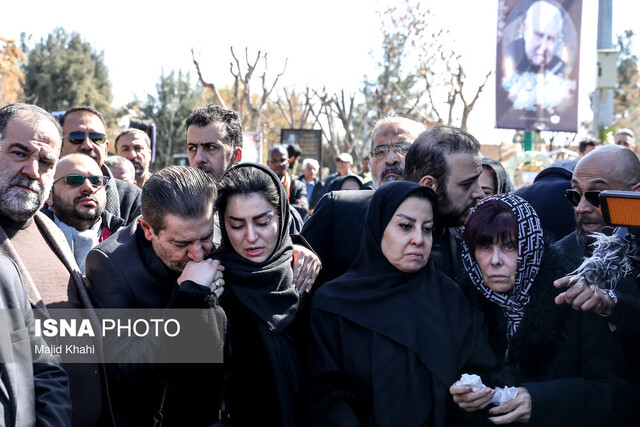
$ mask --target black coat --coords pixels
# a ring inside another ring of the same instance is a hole
[[[555,296],[562,291],[555,288],[551,282],[563,275],[564,253],[547,251],[538,274],[529,292],[530,300],[525,309],[524,317],[511,341],[508,356],[505,358],[507,321],[501,308],[484,297],[474,288],[469,290],[471,302],[484,312],[490,335],[489,341],[496,354],[514,370],[513,386],[524,386],[531,396],[532,410],[528,425],[549,426],[601,426],[624,425],[631,408],[632,391],[627,381],[628,373],[619,341],[609,329],[605,320],[590,312],[578,312],[565,305],[558,306],[554,302]]]
[[[141,226],[135,221],[95,247],[87,256],[86,269],[89,293],[97,308],[205,308],[210,313],[206,332],[213,338],[200,342],[202,352],[215,352],[223,343],[223,329],[226,317],[207,289],[192,282],[185,282],[178,288],[176,281],[179,273],[169,270],[155,253],[149,241],[145,239]],[[153,425],[153,417],[160,406],[164,389],[168,387],[163,413],[165,418],[164,425],[207,425],[217,420],[224,374],[223,364],[200,365],[196,364],[183,365],[170,363],[171,369],[148,363],[108,363],[107,369],[114,413],[117,425],[130,426]],[[105,359],[109,361],[138,358],[144,360],[147,353],[158,355],[165,351],[161,343],[124,336],[116,340],[105,340]]]
[[[292,208],[293,208],[297,211],[301,218],[305,218],[308,213],[309,208],[310,207],[294,203],[298,200],[302,198],[306,200],[307,196],[306,187],[302,182],[297,179],[292,179],[291,181],[289,201]]]
[[[616,327],[615,332],[620,338],[627,363],[631,373],[630,382],[635,391],[636,399],[633,406],[636,419],[640,419],[640,284],[637,280],[640,276],[640,269],[635,268],[631,273],[618,282],[616,289],[616,293],[619,299],[608,320]],[[554,244],[553,248],[565,254],[563,258],[565,267],[558,279],[576,269],[584,261],[585,250],[579,245],[574,232]]]
[[[488,379],[488,370],[495,367],[495,358],[486,341],[487,336],[480,313],[471,307],[456,284],[438,271],[436,280],[428,283],[431,305],[440,308],[442,317],[431,323],[436,331],[433,342],[447,342],[446,346],[431,346],[430,354],[418,354],[390,337],[355,323],[342,316],[312,306],[309,339],[309,371],[311,379],[311,414],[313,425],[326,426],[388,425],[390,419],[397,426],[430,425],[451,425],[454,408],[448,389],[464,372],[476,372]],[[402,313],[382,312],[380,316],[381,322],[391,322],[401,328],[404,322],[409,322]],[[314,306],[320,305],[315,301],[323,298],[324,290],[320,289],[314,298]],[[393,366],[404,368],[389,371],[389,360],[394,360]],[[423,334],[430,336],[434,331],[423,330]],[[380,413],[387,421],[375,417]]]

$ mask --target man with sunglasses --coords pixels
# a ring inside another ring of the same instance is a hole
[[[86,256],[91,249],[119,229],[124,223],[123,219],[115,217],[105,210],[106,200],[106,193],[105,188],[110,178],[103,175],[101,170],[97,163],[90,157],[79,153],[72,153],[58,161],[52,189],[46,206],[42,211],[50,217],[63,232],[70,246],[80,270],[84,275]]]
[[[48,319],[57,314],[56,309],[85,309],[95,331],[99,326],[99,321],[92,309],[92,305],[81,273],[69,248],[64,235],[52,221],[40,212],[54,181],[54,173],[62,141],[62,130],[58,122],[45,111],[36,106],[24,104],[11,104],[0,109],[0,252],[13,260],[17,266],[31,306],[38,317]],[[70,391],[73,408],[72,425],[96,425],[104,417],[103,421],[111,417],[108,406],[103,405],[103,399],[107,400],[98,363],[68,363],[63,365],[69,377]],[[101,342],[99,338],[90,338],[91,343],[97,347],[99,353]],[[46,402],[42,402],[41,409],[47,411]],[[0,382],[6,380],[2,372]],[[54,340],[61,340],[58,335]]]
[[[104,175],[110,178],[106,188],[107,201],[105,209],[115,216],[121,218],[128,224],[139,214],[141,190],[133,184],[114,178],[108,167],[103,164],[109,150],[110,142],[106,134],[106,125],[102,114],[91,107],[81,106],[68,109],[60,120],[64,135],[62,149],[62,156],[78,152],[92,157],[99,165]]]
[[[567,268],[567,274],[576,269],[586,257],[591,256],[594,233],[602,232],[604,224],[598,196],[601,191],[612,190],[640,191],[640,161],[634,152],[628,148],[618,145],[606,145],[595,149],[583,157],[576,166],[571,183],[572,189],[566,191],[566,198],[574,208],[576,219],[576,230],[551,247],[562,251]],[[554,285],[559,288],[569,287],[556,298],[556,304],[567,304],[578,310],[591,311],[606,318],[620,338],[631,375],[630,381],[636,394],[636,401],[632,406],[636,420],[640,415],[640,288],[638,281],[640,270],[636,268],[617,283],[614,291],[580,285],[570,286],[574,283],[570,276],[557,280]]]

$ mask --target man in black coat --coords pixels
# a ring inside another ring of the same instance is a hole
[[[435,190],[439,199],[438,229],[434,231],[435,242],[430,255],[438,269],[456,281],[463,270],[459,253],[460,229],[470,210],[484,195],[478,181],[482,169],[479,143],[473,136],[457,128],[449,126],[436,126],[418,135],[415,131],[422,125],[404,118],[392,121],[385,119],[374,128],[372,143],[372,176],[376,185],[389,181],[399,179],[404,175],[407,180],[429,186]],[[304,226],[302,233],[323,261],[323,267],[316,283],[319,285],[343,274],[358,255],[366,211],[373,192],[365,191],[334,192],[327,194],[319,203],[314,214]]]
[[[272,147],[269,151],[269,168],[277,175],[284,187],[288,197],[291,206],[297,211],[301,218],[305,218],[308,214],[309,206],[307,198],[306,186],[301,181],[294,178],[288,171],[289,162],[287,149],[282,145]]]
[[[610,145],[597,148],[582,158],[576,166],[571,183],[574,190],[579,192],[568,198],[572,201],[575,212],[576,230],[553,245],[565,253],[566,275],[581,264],[585,257],[590,257],[592,253],[593,234],[602,231],[604,223],[600,207],[593,205],[583,194],[587,192],[597,192],[605,190],[624,190],[640,191],[640,161],[630,149],[621,146]],[[640,269],[636,269],[619,282],[613,291],[601,287],[594,290],[588,286],[577,286],[571,287],[556,299],[556,303],[572,304],[575,309],[591,310],[600,315],[607,317],[615,332],[620,336],[625,354],[632,376],[632,381],[636,394],[640,396],[640,329],[640,288],[636,282]],[[556,287],[567,286],[569,279],[556,280]],[[640,406],[636,401],[634,412],[640,416]]]
[[[309,205],[309,215],[313,214],[313,210],[325,192],[324,187],[324,182],[318,178],[319,170],[319,164],[317,160],[310,158],[303,159],[301,170],[302,168],[303,174],[297,179],[305,185],[307,194],[307,198]]]
[[[205,315],[197,325],[199,333],[188,331],[192,341],[197,339],[197,353],[221,362],[226,316],[216,301],[223,289],[222,273],[218,262],[206,258],[213,246],[213,204],[216,195],[215,184],[205,173],[196,168],[174,166],[164,169],[151,176],[143,190],[142,216],[94,248],[87,257],[86,267],[89,293],[98,308],[135,308],[139,309],[200,308]],[[166,345],[160,341],[149,341],[124,336],[120,338],[105,339],[105,359],[110,362],[108,369],[114,414],[118,425],[153,425],[154,416],[160,411],[167,425],[207,425],[220,421],[222,376],[224,372],[220,363],[208,365],[170,363],[167,368],[162,364],[148,363],[148,358],[179,351],[182,347]]]
[[[91,107],[81,106],[68,109],[60,119],[64,135],[61,156],[76,152],[88,155],[96,161],[101,168],[104,175],[110,178],[106,188],[107,197],[106,210],[115,216],[121,218],[128,224],[139,215],[141,190],[133,184],[114,178],[110,170],[104,163],[110,144],[106,131],[106,125],[102,114]]]

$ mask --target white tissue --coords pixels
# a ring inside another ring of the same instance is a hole
[[[505,387],[504,388],[496,387],[495,389],[495,393],[492,399],[491,403],[499,406],[507,402],[516,398],[518,391],[516,387]]]
[[[475,392],[486,387],[482,382],[481,377],[475,374],[466,374],[466,373],[461,376],[460,380],[455,383],[456,386],[460,386],[469,385],[472,387],[472,391]]]
[[[516,398],[518,392],[516,387],[508,387],[506,386],[502,388],[498,387],[495,388],[495,393],[491,401],[495,405],[501,405]],[[457,386],[471,385],[472,389],[472,393],[486,387],[482,382],[481,377],[475,374],[468,374],[464,373],[461,377],[455,384]]]

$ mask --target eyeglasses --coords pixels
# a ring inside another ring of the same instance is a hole
[[[402,157],[405,157],[412,143],[404,142],[398,142],[398,143],[390,145],[392,146],[386,145],[376,145],[370,152],[371,157],[382,157],[386,156],[391,148],[392,148],[395,154]]]
[[[97,132],[93,132],[87,133],[80,131],[69,132],[68,138],[70,143],[78,145],[83,143],[87,135],[91,141],[95,144],[100,145],[104,144],[106,142],[106,138],[105,134]]]
[[[569,202],[572,206],[576,207],[578,206],[583,195],[588,202],[595,207],[600,207],[599,195],[603,190],[584,191],[572,189],[566,189],[565,192],[565,196]],[[631,186],[626,186],[620,190],[623,191],[628,190]]]
[[[65,183],[70,186],[80,186],[84,184],[85,180],[89,180],[90,184],[95,187],[101,187],[106,186],[109,180],[109,176],[86,176],[74,174],[70,174],[62,177],[54,181],[54,184],[62,180],[65,180]]]

